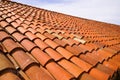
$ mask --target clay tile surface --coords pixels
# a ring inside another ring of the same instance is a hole
[[[41,40],[39,39],[35,39],[34,41],[37,46],[39,46],[39,48],[43,50],[49,47],[50,47],[50,46]]]
[[[23,35],[18,32],[16,32],[11,35],[16,39],[17,39],[17,41],[21,42],[23,40],[27,38],[27,37]]]
[[[32,80],[55,80],[50,76],[46,73],[46,72],[42,70],[37,66],[33,66],[31,67],[27,70],[25,72],[30,78]],[[34,73],[34,74],[33,75],[33,73]]]
[[[110,75],[111,77],[114,73],[114,70],[111,69],[103,65],[99,64],[97,66],[98,69]]]
[[[21,79],[13,73],[9,72],[8,73],[4,73],[6,74],[0,76],[0,80],[23,80]]]
[[[16,22],[12,22],[11,25],[15,28],[16,28],[20,25]]]
[[[36,47],[36,45],[29,40],[28,39],[24,39],[24,41],[23,39],[21,43],[25,48],[26,49],[29,51],[30,51]]]
[[[12,41],[14,40],[10,38],[5,40],[1,43],[4,45],[8,52],[10,52],[15,51],[13,50],[18,48],[20,49],[22,48],[18,46],[15,41]]]
[[[72,57],[71,60],[71,61],[80,67],[85,71],[88,72],[92,67],[93,66],[84,61],[76,57]]]
[[[10,37],[6,32],[2,31],[0,31],[0,34],[3,34],[1,35],[0,36],[0,41],[1,41],[5,39],[6,38]]]
[[[55,42],[60,45],[64,47],[68,45],[68,44],[58,39],[54,39]]]
[[[39,33],[36,33],[36,36],[40,38],[40,39],[44,41],[44,40],[49,39],[47,37]]]
[[[79,50],[77,50],[77,49],[70,46],[67,46],[65,47],[66,49],[67,50],[74,54],[74,55],[78,55],[77,56],[81,54],[82,53],[79,48]]]
[[[113,24],[82,18],[69,15],[63,14],[56,12],[35,7],[29,5],[23,4],[9,0],[0,0],[0,80],[120,80],[120,25]]]
[[[57,51],[63,56],[67,59],[68,59],[70,58],[74,55],[65,49],[61,47],[59,47],[55,50]]]
[[[79,80],[98,80],[94,78],[87,73],[83,73]]]
[[[60,47],[60,45],[53,41],[49,39],[46,39],[45,42],[46,43],[54,49],[58,47],[59,45]]]
[[[69,72],[75,76],[76,77],[77,77],[82,74],[83,70],[77,66],[70,62],[64,59],[63,59],[57,63],[59,63],[59,64]]]
[[[44,32],[44,35],[52,40],[56,38],[56,37],[46,32],[45,34]]]
[[[97,69],[94,69],[94,68],[90,71],[90,75],[94,77],[95,79],[100,80],[109,80],[109,75]]]
[[[11,26],[7,26],[6,29],[11,35],[13,33],[17,30],[15,29]]]
[[[27,55],[26,54],[24,51],[20,50],[19,51],[15,51],[12,55],[18,63],[23,70],[28,66],[36,61],[34,61],[34,60]],[[22,57],[19,57],[20,56]],[[21,60],[21,58],[22,58],[22,59]]]
[[[45,53],[38,48],[34,48],[31,52],[31,53],[40,63],[41,64],[44,66],[50,59],[51,61],[51,58]]]
[[[89,56],[82,54],[81,56],[80,54],[80,59],[81,59],[94,66],[99,62],[97,61],[93,58]]]
[[[1,71],[8,68],[14,68],[13,64],[6,58],[8,57],[4,57],[6,56],[1,52],[0,53],[0,71]]]
[[[9,24],[5,21],[1,21],[0,24],[2,27],[5,27]]]
[[[33,40],[37,38],[35,35],[30,32],[26,32],[25,35],[31,40]]]
[[[47,48],[46,50],[45,48],[45,52],[49,54],[47,55],[50,55],[55,61],[59,60],[63,58],[64,57],[57,52],[51,48]]]
[[[74,76],[70,74],[70,73],[66,71],[61,67],[57,64],[53,62],[49,63],[46,65],[46,69],[47,68],[50,73],[51,71],[51,73],[56,79],[61,80],[69,80],[73,78],[74,78]],[[59,72],[59,73],[58,74],[58,72]],[[60,74],[61,74],[61,75],[60,76]]]
[[[6,20],[7,22],[11,22],[14,21],[10,18],[7,18]]]

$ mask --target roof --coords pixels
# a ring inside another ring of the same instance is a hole
[[[115,80],[119,79],[120,74],[119,69],[120,71],[120,26],[118,25],[110,24],[91,20],[75,17],[68,15],[51,11],[46,10],[18,3],[17,2],[7,1],[6,2],[5,0],[0,2],[0,80]]]

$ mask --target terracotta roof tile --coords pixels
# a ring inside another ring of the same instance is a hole
[[[49,63],[46,65],[46,67],[51,74],[57,79],[62,80],[69,80],[74,78],[74,76],[67,72],[57,64],[53,62]],[[59,72],[59,73],[58,74],[58,72]],[[61,74],[61,75],[60,76],[60,74]]]
[[[16,22],[12,22],[11,25],[15,28],[16,28],[20,25]]]
[[[22,80],[16,75],[15,75],[14,71],[15,73],[15,68],[13,64],[8,60],[10,59],[6,59],[8,58],[4,55],[4,53],[0,51],[0,74],[1,72],[0,76],[0,80],[7,80],[5,79],[10,80],[17,80],[15,79]],[[7,77],[6,78],[6,76],[7,76]]]
[[[116,60],[110,59],[109,58],[109,62],[111,62],[111,63],[120,67],[120,62]]]
[[[38,48],[34,48],[31,52],[31,53],[40,63],[41,64],[44,66],[45,64],[46,66],[46,63],[50,60],[52,59],[45,53]]]
[[[94,66],[99,62],[90,56],[89,56],[82,54],[78,57],[81,57],[79,58],[85,61]]]
[[[79,80],[97,80],[95,78],[86,73],[83,73]]]
[[[59,63],[59,64],[69,72],[75,76],[76,78],[80,76],[83,72],[83,70],[77,66],[70,62],[65,59],[63,59],[57,63]]]
[[[14,32],[12,35],[16,40],[17,38],[17,41],[21,42],[22,40],[27,39],[27,37],[18,32]]]
[[[60,34],[53,33],[52,35],[56,36],[57,38],[61,40],[62,39],[65,37],[58,35]]]
[[[120,42],[120,26],[118,25],[106,23],[101,22],[97,21],[80,18],[43,9],[34,7],[27,5],[11,1],[5,0],[1,0],[0,3],[0,59],[0,73],[0,80],[119,80],[120,78]]]
[[[7,54],[7,56],[11,61],[16,69],[19,69],[20,68],[18,64],[10,54]]]
[[[81,48],[78,46],[74,45],[72,46],[77,52],[81,53],[85,53],[89,51],[88,50]]]
[[[42,70],[37,66],[33,66],[29,68],[24,72],[29,76],[29,78],[32,80],[52,80],[54,79],[50,77],[52,76],[50,76],[45,72]],[[33,73],[34,73],[34,74],[33,75]]]
[[[10,23],[10,22],[14,21],[10,18],[6,18],[6,21]]]
[[[55,49],[60,46],[60,45],[49,39],[46,39],[45,42],[46,43],[54,49]]]
[[[116,55],[111,59],[115,60],[120,61],[120,54]]]
[[[12,51],[13,53],[15,49],[23,49],[17,45],[15,41],[12,40],[14,39],[9,38],[7,39],[6,39],[1,43],[4,45],[8,52],[12,53]]]
[[[11,17],[14,21],[16,19],[15,15],[12,15]]]
[[[66,46],[65,49],[69,51],[75,55],[77,55],[77,56],[81,54],[83,52],[81,52],[79,48],[79,50],[70,46]]]
[[[23,26],[25,29],[29,27],[28,25],[30,24],[26,24],[24,23],[20,25]]]
[[[41,66],[40,65],[40,69],[49,75],[52,79],[52,80],[56,80],[55,79],[49,71],[45,68]]]
[[[108,74],[112,77],[114,73],[114,70],[111,69],[101,64],[98,64],[97,66],[97,70],[98,69]]]
[[[20,78],[13,73],[9,72],[5,73],[5,74],[0,76],[0,80],[22,80]],[[7,77],[6,78],[6,76],[7,76]]]
[[[7,18],[7,15],[3,14],[2,17],[2,18],[6,19],[4,18]]]
[[[67,46],[68,44],[58,39],[54,39],[55,42],[63,47]]]
[[[2,27],[5,27],[9,24],[5,21],[1,21],[0,24]]]
[[[39,33],[36,33],[36,36],[40,38],[40,39],[44,41],[44,40],[49,39],[47,37]]]
[[[61,47],[59,47],[55,50],[57,51],[63,56],[67,59],[68,59],[70,58],[74,55],[65,49]]]
[[[49,55],[56,61],[57,61],[63,58],[63,56],[59,54],[59,53],[55,51],[51,48],[47,48],[46,50],[45,48],[45,52],[49,54],[47,55]]]
[[[38,32],[32,28],[28,28],[28,30],[34,34]]]
[[[95,59],[99,62],[101,63],[106,59],[100,54],[98,54],[95,50],[94,52],[87,54],[90,56]]]
[[[97,69],[94,68],[90,71],[90,75],[94,77],[95,79],[100,80],[109,80],[110,76],[109,78],[109,75]]]
[[[64,39],[61,40],[66,43],[67,43],[71,46],[75,45],[75,42],[68,40],[64,38]]]
[[[12,27],[13,26],[8,26],[7,25],[6,30],[11,34],[17,31],[17,30]]]
[[[0,36],[0,41],[2,41],[7,38],[11,38],[10,37],[6,32],[2,31],[0,31],[0,34],[3,34],[1,35]]]
[[[21,24],[22,22],[19,18],[15,20],[18,24]]]
[[[111,68],[109,69],[117,70],[118,68],[118,66],[111,63],[107,61],[104,61],[103,64],[104,65],[107,67]]]
[[[25,34],[29,39],[33,41],[34,40],[38,37],[36,36],[30,32],[26,32]]]
[[[104,57],[105,55],[105,59],[107,59],[113,56],[113,54],[104,50],[105,49],[102,49],[98,50],[98,53],[103,55]]]
[[[34,42],[35,42],[38,47],[39,45],[39,48],[43,50],[49,47],[50,47],[50,46],[41,40],[39,39],[35,39]]]
[[[17,28],[23,35],[26,31],[27,33],[27,30],[20,26],[20,27]]]
[[[26,80],[30,80],[28,76],[21,70],[19,72],[22,77]]]
[[[56,37],[50,34],[45,32],[44,35],[52,40],[54,40]]]
[[[20,50],[19,51],[15,51],[12,55],[20,66],[23,70],[28,66],[36,61],[34,61],[34,60],[27,55],[26,55],[24,51]],[[22,57],[19,57],[20,56]],[[21,60],[21,58],[22,58],[22,59]]]
[[[92,67],[93,66],[84,61],[76,57],[72,57],[71,60],[71,61],[77,65],[77,66],[81,67],[84,71],[88,72]]]
[[[8,57],[5,57],[3,53],[0,51],[0,71],[10,68],[13,68],[14,70],[14,67],[12,63],[6,58]]]
[[[38,27],[36,30],[42,34],[46,32],[45,30],[41,29]]]
[[[81,44],[78,46],[83,49],[90,51],[89,52],[93,51],[93,48],[89,46]]]
[[[27,39],[25,39],[21,41],[21,43],[25,48],[26,49],[29,51],[30,51],[36,47],[38,47],[36,45],[29,40]],[[28,44],[29,44],[29,45],[28,46]]]

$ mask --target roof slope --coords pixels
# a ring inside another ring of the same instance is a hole
[[[33,7],[26,5],[14,2],[4,0],[0,2],[0,80],[117,80],[119,75],[120,76],[119,72],[120,64],[120,26],[101,22],[99,22],[71,16],[59,13],[38,8]]]

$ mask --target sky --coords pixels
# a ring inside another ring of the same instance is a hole
[[[84,18],[100,21],[109,23],[116,24],[120,25],[120,0],[11,0],[13,1],[22,3],[30,5],[41,8],[49,10],[58,12],[71,15]]]

